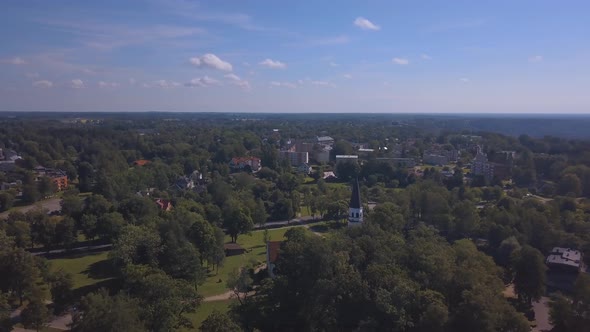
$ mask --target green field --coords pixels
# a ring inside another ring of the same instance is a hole
[[[108,252],[101,252],[97,253],[87,253],[64,258],[54,259],[50,260],[52,269],[55,270],[61,269],[73,275],[74,289],[90,286],[106,280],[112,279],[110,262],[107,260]]]
[[[212,312],[216,310],[222,312],[226,312],[229,310],[229,306],[236,300],[223,300],[221,301],[203,302],[197,309],[195,313],[187,314],[186,316],[193,324],[194,329],[181,329],[181,331],[193,331],[198,329],[201,324]]]
[[[227,291],[226,282],[228,274],[247,264],[252,260],[260,264],[265,263],[266,259],[266,248],[263,242],[263,231],[255,231],[248,235],[239,235],[237,243],[241,245],[247,252],[241,255],[226,257],[222,267],[219,268],[219,271],[212,271],[203,285],[199,286],[199,293],[206,297],[221,294]],[[270,240],[282,240],[288,228],[280,228],[278,229],[269,230]],[[226,237],[226,241],[230,241],[230,237]]]

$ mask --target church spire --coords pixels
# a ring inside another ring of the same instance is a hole
[[[350,226],[354,225],[358,225],[362,224],[363,220],[363,210],[358,180],[356,178],[352,185],[352,193],[349,205],[348,225]]]

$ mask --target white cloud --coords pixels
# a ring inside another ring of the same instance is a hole
[[[33,82],[33,86],[35,87],[44,88],[49,88],[53,87],[53,82],[46,80],[41,80]]]
[[[116,82],[110,82],[100,81],[96,84],[100,87],[98,88],[115,88],[119,86],[120,84]]]
[[[163,80],[159,80],[149,83],[144,83],[141,85],[145,88],[159,87],[162,88],[170,88],[179,87],[181,84],[177,82],[173,81]]]
[[[247,90],[250,89],[250,85],[248,81],[242,79],[238,76],[234,74],[227,74],[223,76],[229,80],[231,84],[235,85]]]
[[[460,81],[464,83],[466,83],[470,82],[470,79],[468,78],[462,77],[464,78],[460,78]]]
[[[191,81],[184,84],[187,87],[207,87],[215,85],[219,85],[220,83],[219,81],[214,79],[207,76],[203,76],[205,77],[195,78],[191,80]]]
[[[274,81],[270,82],[271,87],[272,86],[279,87],[296,88],[297,86],[296,84],[289,82],[281,82]]]
[[[363,30],[372,30],[377,31],[375,30],[380,30],[380,27],[376,25],[367,19],[363,17],[359,17],[354,20],[354,25],[362,29]]]
[[[409,60],[405,58],[397,58],[397,57],[392,59],[392,62],[398,65],[407,65],[409,64]]]
[[[540,55],[537,55],[529,57],[528,61],[534,63],[542,62],[543,61],[543,57]]]
[[[433,58],[429,55],[427,54],[421,54],[421,58],[424,60],[429,60]]]
[[[347,79],[352,79],[352,75],[348,74],[344,74],[341,76]]]
[[[6,63],[14,65],[23,65],[28,63],[23,59],[20,57],[15,57],[8,59],[4,59],[0,60],[0,62]]]
[[[277,60],[268,59],[268,58],[259,63],[259,64],[268,68],[275,69],[283,69],[287,67],[287,65]]]
[[[222,60],[214,54],[208,53],[198,57],[194,57],[189,59],[190,63],[196,67],[205,68],[209,68],[218,70],[223,71],[231,72],[233,69],[232,65],[228,62]]]
[[[34,72],[32,73],[27,73],[26,72],[25,77],[30,78],[37,78],[41,76],[38,73]]]
[[[329,65],[332,67],[337,67],[340,65],[334,62],[330,62]]]
[[[317,86],[331,87],[335,87],[335,85],[327,81],[321,81],[313,80],[309,82],[312,83],[310,84]]]
[[[130,78],[129,80],[129,84],[131,85],[135,85],[136,84],[136,80],[134,78]]]
[[[84,88],[85,86],[84,82],[82,80],[78,79],[74,79],[72,80],[71,81],[71,87],[77,89]]]

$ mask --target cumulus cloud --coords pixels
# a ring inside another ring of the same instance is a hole
[[[44,88],[50,88],[54,86],[53,82],[46,80],[41,80],[33,82],[33,86],[35,87]]]
[[[283,69],[287,67],[287,65],[286,64],[276,60],[269,59],[265,59],[259,63],[260,65],[273,69]]]
[[[352,79],[352,75],[348,74],[344,74],[341,76],[347,79]]]
[[[0,62],[15,65],[23,65],[27,63],[25,60],[20,57],[15,57],[8,59],[4,59],[0,60]]]
[[[73,88],[77,89],[84,88],[85,86],[84,82],[80,79],[72,79],[71,82],[70,86]]]
[[[297,85],[293,83],[289,82],[283,82],[273,81],[269,83],[271,84],[270,85],[275,87],[279,87],[296,88],[297,86]]]
[[[207,76],[203,76],[205,77],[195,78],[188,82],[184,84],[187,87],[207,87],[215,85],[219,85],[220,83],[219,81],[209,77]]]
[[[421,54],[421,58],[424,60],[428,60],[432,59],[430,55],[426,54]]]
[[[534,63],[540,62],[543,61],[543,57],[540,55],[537,55],[529,57],[528,61]]]
[[[323,81],[313,80],[309,82],[311,83],[311,84],[316,86],[331,87],[335,87],[335,85],[327,81]]]
[[[172,88],[181,86],[181,84],[177,82],[173,81],[165,80],[159,80],[149,83],[144,83],[141,85],[145,88],[159,87],[160,88]]]
[[[247,81],[242,79],[238,76],[234,74],[227,74],[223,76],[230,81],[230,84],[235,85],[246,90],[250,89],[250,83]]]
[[[337,67],[340,65],[334,62],[330,62],[329,65],[332,67]]]
[[[120,84],[116,82],[110,82],[100,81],[96,84],[100,87],[98,88],[115,88],[119,86]]]
[[[460,81],[464,83],[466,83],[470,82],[470,79],[468,78],[462,77],[464,78],[460,78]]]
[[[38,73],[34,72],[32,73],[27,73],[26,72],[25,77],[30,78],[38,78],[40,75]]]
[[[397,57],[392,59],[392,62],[398,65],[407,65],[409,64],[409,60],[405,58],[397,58]]]
[[[193,57],[188,60],[193,65],[200,68],[207,68],[214,69],[222,71],[230,72],[233,70],[233,66],[228,62],[222,60],[217,56],[211,53],[207,53],[199,57]]]
[[[374,30],[372,31],[380,30],[380,27],[376,25],[367,19],[363,17],[358,17],[354,20],[353,24],[363,30]]]

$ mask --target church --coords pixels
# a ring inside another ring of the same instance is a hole
[[[348,224],[349,227],[353,226],[362,225],[363,221],[363,210],[358,179],[356,179],[352,185],[352,193],[349,205]]]

